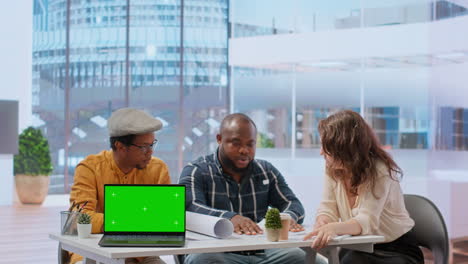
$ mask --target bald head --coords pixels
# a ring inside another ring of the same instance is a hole
[[[231,114],[225,117],[221,123],[220,130],[216,137],[219,145],[219,149],[218,156],[221,162],[223,169],[232,174],[242,174],[247,170],[248,166],[255,156],[256,146],[256,140],[257,132],[255,124],[247,115],[239,113]]]
[[[256,133],[256,126],[252,119],[246,115],[241,113],[235,113],[233,114],[227,115],[222,121],[220,126],[220,130],[219,133],[221,134],[226,130],[230,130],[241,125],[251,125],[254,129]]]

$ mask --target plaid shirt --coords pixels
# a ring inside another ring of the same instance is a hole
[[[187,186],[187,210],[199,213],[221,217],[229,219],[238,214],[249,218],[256,222],[260,222],[264,217],[269,206],[277,208],[282,212],[290,214],[296,222],[302,223],[304,218],[304,210],[302,205],[288,186],[280,172],[270,163],[266,161],[256,159],[252,161],[247,173],[242,179],[241,183],[237,183],[231,176],[223,172],[221,165],[216,153],[200,158],[184,167],[179,182]]]

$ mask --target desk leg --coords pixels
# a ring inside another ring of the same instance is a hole
[[[339,264],[340,262],[339,263],[338,247],[336,246],[328,246],[320,251],[321,254],[325,255],[328,259],[328,263],[331,264]]]
[[[323,249],[318,253],[320,253],[328,258],[328,263],[331,264],[339,264],[340,262],[339,263],[338,247],[336,246],[330,246]],[[300,248],[306,252],[306,256],[305,263],[308,264],[315,264],[317,252],[313,249],[310,247],[302,247]]]
[[[316,256],[316,251],[312,249],[312,248],[308,246],[309,247],[301,247],[301,249],[305,251],[306,255],[305,260],[305,264],[315,264]]]
[[[125,258],[113,259],[107,258],[88,251],[69,245],[61,244],[62,248],[62,249],[76,253],[84,257],[83,262],[84,264],[86,260],[86,259],[93,260],[100,264],[100,263],[107,264],[125,264]]]

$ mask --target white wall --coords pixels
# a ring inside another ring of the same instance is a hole
[[[0,41],[0,78],[1,82],[0,89],[0,99],[5,100],[19,100],[19,129],[21,131],[30,124],[32,108],[31,104],[32,68],[32,7],[33,1],[3,1],[0,10],[0,36],[2,36],[2,41]],[[13,200],[13,190],[14,186],[13,169],[13,159],[12,155],[0,155],[0,205],[11,204]]]

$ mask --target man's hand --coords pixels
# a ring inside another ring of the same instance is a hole
[[[289,231],[294,232],[298,232],[303,231],[305,230],[303,226],[301,224],[295,223],[297,222],[293,219],[291,219],[290,224],[290,226]]]
[[[230,219],[234,227],[234,231],[238,234],[243,234],[252,235],[261,234],[264,232],[263,231],[255,222],[248,218],[238,215],[236,215]]]

